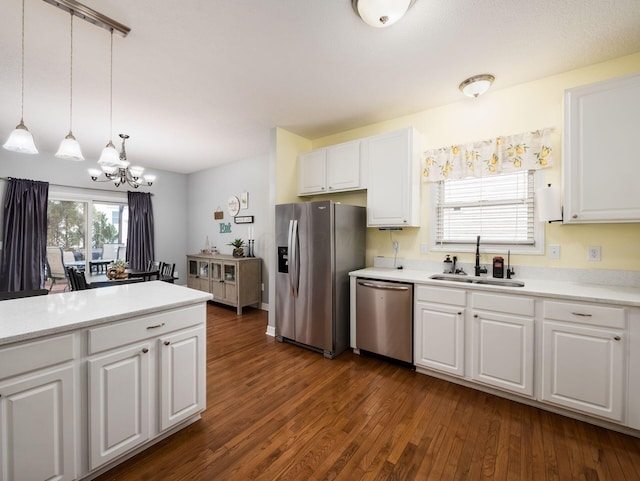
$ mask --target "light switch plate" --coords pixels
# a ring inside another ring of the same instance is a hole
[[[588,248],[587,257],[588,261],[600,262],[601,260],[601,250],[600,246],[589,246]]]
[[[549,245],[548,248],[548,258],[553,259],[559,259],[560,257],[560,246],[558,245]]]
[[[428,254],[428,244],[426,243],[421,243],[420,246],[420,254],[424,255]]]

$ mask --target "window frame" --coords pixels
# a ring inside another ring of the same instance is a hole
[[[106,203],[123,204],[128,205],[128,196],[127,192],[113,192],[101,190],[96,190],[54,185],[50,184],[48,196],[48,200],[79,202],[85,202],[87,205],[87,210],[85,222],[87,222],[87,227],[84,241],[88,256],[91,249],[92,233],[92,215],[94,203]]]
[[[507,250],[514,254],[537,255],[544,255],[545,237],[545,233],[544,222],[538,221],[536,213],[537,209],[535,194],[536,189],[540,186],[543,181],[542,177],[538,171],[533,171],[533,201],[534,205],[533,214],[534,244],[508,243],[494,244],[480,241],[481,253],[506,254]],[[435,182],[430,185],[430,206],[429,211],[430,219],[430,250],[437,252],[475,252],[476,246],[475,240],[463,243],[451,243],[441,244],[437,242],[439,193],[444,181]]]

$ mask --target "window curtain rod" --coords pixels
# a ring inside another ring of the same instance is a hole
[[[49,186],[60,187],[89,190],[94,191],[108,192],[115,193],[123,191],[118,191],[106,189],[102,189],[91,187],[83,187],[70,185],[58,184],[54,184],[50,183]],[[19,179],[14,177],[0,177],[0,180],[8,181],[12,179]],[[154,193],[148,193],[152,196],[154,196]],[[124,191],[127,192],[129,191]]]

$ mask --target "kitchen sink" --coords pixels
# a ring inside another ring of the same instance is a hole
[[[509,287],[524,287],[524,282],[516,280],[510,279],[487,278],[450,274],[437,274],[430,276],[430,279],[467,283],[502,286]]]

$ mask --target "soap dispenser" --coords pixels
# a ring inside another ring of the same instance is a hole
[[[452,273],[452,269],[453,261],[451,260],[450,255],[446,255],[446,257],[444,261],[443,260],[444,269],[443,273],[447,274]]]

